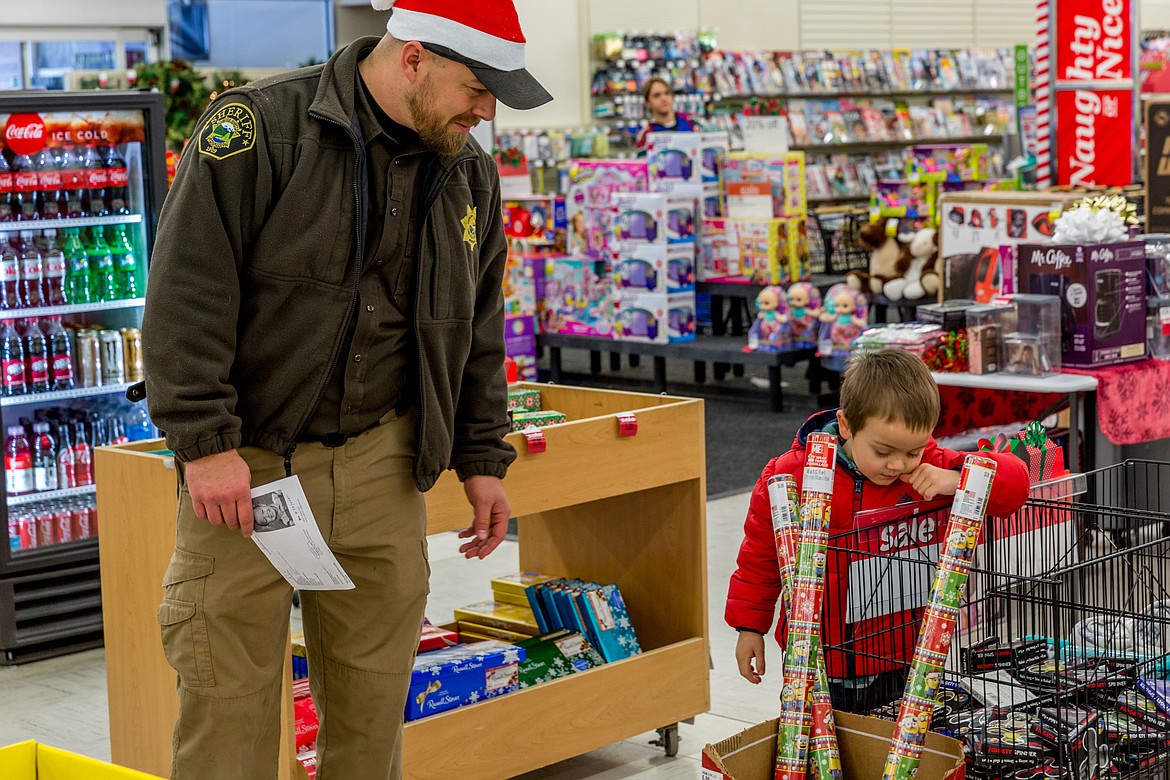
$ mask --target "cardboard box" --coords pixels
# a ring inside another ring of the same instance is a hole
[[[491,627],[499,628],[532,636],[538,634],[538,627],[531,609],[516,605],[497,602],[493,600],[475,604],[454,610],[454,619]]]
[[[1133,241],[1107,245],[1089,245],[1022,244],[1017,247],[1018,287],[1024,293],[1059,296],[1061,302],[1060,325],[1063,363],[1083,367],[1094,367],[1143,359],[1146,355],[1146,263],[1144,242]]]
[[[750,728],[734,736],[704,748],[702,758],[702,780],[773,780],[778,719],[773,719]],[[875,718],[835,711],[835,716],[844,780],[881,780],[894,727],[893,723]],[[925,747],[916,780],[962,780],[966,774],[962,745],[959,741],[933,733],[927,733]]]
[[[7,780],[36,780],[41,777],[50,780],[162,780],[156,776],[123,767],[116,766],[28,740],[5,747],[0,747],[0,778]]]
[[[565,197],[567,229],[567,253],[576,256],[588,256],[598,259],[609,259],[610,243],[613,231],[613,212],[611,197],[616,193],[648,192],[648,164],[643,161],[588,159],[572,160],[569,170],[570,183]]]
[[[637,193],[633,194],[618,194],[613,197],[612,204],[615,209],[613,247],[635,243],[662,244],[676,244],[694,242],[696,233],[696,223],[697,199],[692,194],[667,195],[652,193]]]
[[[648,134],[646,156],[648,162],[650,187],[653,192],[659,182],[680,182],[701,183],[704,179],[702,164],[703,158],[703,139],[701,135],[693,133],[661,132]]]
[[[757,220],[704,220],[698,277],[705,281],[729,283],[751,283],[763,285],[788,284],[809,278],[807,223],[803,218],[788,218]]]
[[[533,381],[537,378],[536,333],[536,320],[534,314],[505,315],[505,354],[516,362],[518,371],[518,381]]]
[[[623,340],[662,344],[694,340],[695,336],[696,306],[694,292],[660,293],[622,292],[617,298],[614,337]]]
[[[611,277],[606,273],[603,262],[583,258],[549,257],[546,263],[545,295],[541,315],[541,332],[597,336],[611,339],[613,330],[614,302]]]
[[[406,722],[518,690],[520,664],[526,656],[524,649],[502,642],[489,641],[459,646],[418,655],[413,668],[405,712]]]
[[[723,159],[722,180],[725,191],[733,183],[747,182],[766,183],[771,187],[773,205],[771,217],[803,217],[807,215],[807,193],[805,177],[805,161],[803,152],[791,152],[785,155],[742,153],[727,154]]]
[[[545,266],[548,254],[519,254],[509,252],[506,262],[503,286],[505,302],[505,314],[537,314],[545,293]]]

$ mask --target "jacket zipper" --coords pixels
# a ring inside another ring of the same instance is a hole
[[[363,201],[360,183],[364,180],[364,148],[351,126],[324,115],[313,113],[317,118],[343,128],[353,141],[356,150],[354,189],[357,212],[356,228],[356,266],[353,291],[348,309],[340,331],[335,342],[330,367],[323,382],[319,387],[315,400],[308,414],[303,417],[291,440],[290,445],[284,453],[284,464],[286,477],[292,477],[291,458],[297,446],[297,441],[320,407],[325,389],[337,368],[342,344],[360,294],[360,284],[364,261],[364,239],[367,217]]]
[[[454,174],[456,166],[475,159],[474,157],[465,157],[453,162],[449,168],[445,168],[441,178],[436,180],[434,188],[428,187],[424,211],[417,240],[415,279],[415,297],[413,318],[416,352],[416,372],[418,385],[419,417],[417,428],[420,434],[415,456],[412,478],[419,492],[425,492],[419,480],[422,446],[422,433],[425,429],[426,414],[424,393],[421,339],[419,331],[419,309],[421,301],[422,275],[422,254],[421,247],[426,235],[426,231],[432,210],[443,190]]]

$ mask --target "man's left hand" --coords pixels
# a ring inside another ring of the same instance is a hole
[[[502,482],[498,477],[483,475],[476,475],[467,478],[463,483],[466,496],[473,509],[473,521],[470,527],[459,532],[459,539],[472,539],[458,549],[467,559],[476,558],[483,559],[496,549],[505,536],[510,515],[510,506]]]

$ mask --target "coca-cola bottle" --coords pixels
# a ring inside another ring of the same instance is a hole
[[[51,219],[64,218],[67,214],[61,210],[61,204],[65,200],[60,173],[59,160],[59,149],[47,146],[38,153],[33,159],[38,174],[38,188],[35,194],[35,207],[41,219]]]
[[[108,179],[105,202],[108,213],[115,215],[131,214],[129,207],[128,178],[127,164],[113,144],[107,146],[104,160]]]
[[[28,368],[28,381],[30,392],[35,393],[41,393],[50,391],[50,382],[49,353],[47,341],[36,317],[28,320],[25,342],[26,359]]]
[[[0,379],[0,394],[7,397],[24,395],[28,393],[23,341],[10,320],[4,320],[0,326],[0,371],[2,375]]]
[[[19,234],[19,242],[15,245],[20,261],[20,299],[27,308],[39,307],[44,305],[43,274],[43,259],[34,242],[34,232],[22,230]]]
[[[108,187],[108,173],[103,159],[96,146],[91,144],[86,146],[84,155],[82,159],[82,167],[86,192],[85,196],[86,210],[91,217],[109,216],[109,210],[106,205],[106,191]]]
[[[69,218],[77,218],[89,216],[85,206],[86,191],[80,157],[75,146],[67,140],[61,150],[60,161],[60,171],[62,190],[66,205],[63,213]]]
[[[51,306],[59,306],[69,303],[65,286],[66,262],[63,250],[58,246],[56,238],[57,231],[53,229],[43,230],[45,245],[42,251],[45,304]]]
[[[44,319],[45,327],[45,337],[48,348],[51,390],[55,391],[72,390],[75,385],[71,344],[68,334],[63,327],[61,315],[52,315]]]
[[[11,201],[14,189],[14,177],[6,157],[0,152],[0,223],[13,220]]]
[[[76,486],[93,485],[92,451],[86,436],[85,424],[83,420],[76,420],[73,425],[74,469]]]
[[[19,221],[25,221],[38,219],[40,215],[36,206],[36,198],[39,187],[39,179],[36,166],[31,157],[27,155],[15,155],[12,160],[10,166],[13,176],[13,194],[9,201],[13,219]]]
[[[75,454],[73,450],[68,424],[57,423],[51,432],[57,444],[57,451],[56,455],[58,476],[58,484],[61,489],[77,487],[75,471]]]
[[[0,310],[8,310],[20,308],[22,304],[19,293],[20,268],[20,261],[10,242],[8,233],[0,233],[0,279],[4,283],[0,287]]]

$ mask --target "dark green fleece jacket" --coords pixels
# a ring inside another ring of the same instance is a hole
[[[207,110],[191,140],[162,211],[151,265],[143,327],[148,402],[151,415],[179,460],[184,462],[250,444],[290,457],[339,359],[348,322],[356,306],[366,230],[366,162],[354,105],[358,62],[378,41],[368,37],[343,48],[325,64],[272,77],[223,93]],[[470,139],[459,154],[430,166],[420,210],[413,319],[419,381],[418,450],[413,474],[419,490],[427,491],[445,468],[454,468],[461,479],[478,474],[503,477],[516,452],[502,439],[508,431],[504,366],[502,278],[506,253],[498,175],[491,157]]]

